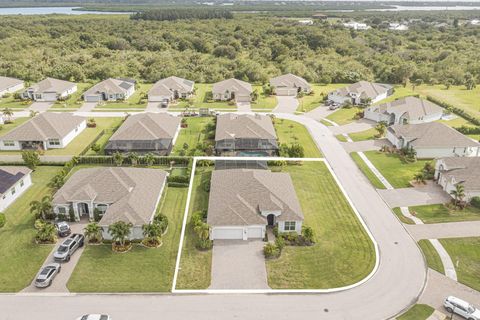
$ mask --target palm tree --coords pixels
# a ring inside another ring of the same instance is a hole
[[[144,157],[145,162],[147,166],[152,166],[155,161],[155,158],[153,154],[151,153],[147,153]]]
[[[10,108],[6,108],[4,109],[3,110],[3,115],[5,116],[6,120],[6,121],[11,122],[12,120],[13,114],[13,110]]]
[[[136,166],[138,163],[139,157],[137,153],[136,152],[133,152],[129,153],[128,157],[130,161],[132,166]]]
[[[465,197],[464,186],[461,184],[459,183],[455,185],[455,190],[450,191],[450,193],[453,197],[454,196],[455,201],[454,202],[456,206],[458,203],[458,201],[463,201],[461,200]]]
[[[120,243],[121,246],[124,246],[127,239],[131,232],[131,227],[134,226],[130,223],[126,223],[122,221],[117,221],[109,226],[108,231],[112,237],[112,241]]]
[[[122,154],[118,151],[114,153],[113,158],[113,159],[117,166],[121,166],[124,160],[124,158]]]
[[[47,195],[42,198],[41,201],[36,200],[31,202],[30,205],[30,212],[34,214],[35,214],[36,217],[40,217],[44,220],[46,220],[48,213],[49,215],[52,211],[52,206],[51,201],[52,201],[51,197]]]
[[[142,225],[143,235],[148,242],[153,243],[158,243],[162,233],[162,230],[160,225],[156,223],[152,223],[150,224],[146,224]]]
[[[387,123],[383,121],[381,121],[375,126],[375,130],[379,133],[377,135],[379,138],[384,136],[386,131],[387,125]]]
[[[46,223],[40,227],[37,232],[36,239],[41,242],[43,243],[48,242],[54,242],[55,240],[56,234],[56,230],[53,224],[51,223]]]
[[[90,242],[99,242],[101,241],[102,233],[102,228],[95,222],[91,222],[84,228],[84,232],[85,236],[89,239]]]
[[[194,228],[194,230],[200,239],[203,241],[207,240],[209,237],[209,232],[210,228],[208,224],[201,222],[203,223],[198,223]]]
[[[423,184],[425,181],[425,174],[423,172],[419,172],[414,175],[415,182],[416,181],[418,183],[422,182]]]

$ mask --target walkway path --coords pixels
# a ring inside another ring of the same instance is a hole
[[[277,100],[277,105],[274,109],[273,112],[278,113],[295,113],[299,104],[299,102],[296,97],[292,96],[276,96]]]
[[[455,268],[452,260],[448,253],[445,249],[441,244],[438,239],[429,239],[430,242],[435,249],[439,255],[443,265],[445,271],[445,275],[451,279],[455,281],[457,281],[457,276]]]

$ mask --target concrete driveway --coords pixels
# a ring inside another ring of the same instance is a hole
[[[237,107],[237,110],[240,112],[251,112],[251,103],[249,102],[238,102],[236,103]]]
[[[213,248],[212,267],[211,275],[212,277],[210,289],[268,289],[267,279],[267,275],[263,250],[264,242],[260,240],[250,240],[246,241],[240,240],[215,240]]]
[[[97,106],[98,102],[84,102],[80,108],[77,110],[80,112],[89,112],[91,111]]]
[[[386,139],[376,139],[374,140],[369,140],[354,142],[345,142],[341,143],[344,148],[348,153],[355,152],[361,152],[375,150],[380,150],[381,147],[385,145],[390,146],[391,146],[391,143]]]
[[[147,105],[146,110],[144,111],[149,112],[167,112],[168,108],[161,108],[161,102],[148,102]]]
[[[379,194],[391,208],[398,207],[406,207],[419,205],[423,205],[445,203],[451,200],[451,197],[439,186],[435,182],[428,181],[426,185],[410,188],[389,189],[385,190],[378,190]]]
[[[292,96],[277,96],[277,106],[274,108],[273,112],[277,113],[295,113],[299,104],[299,102],[296,97]]]
[[[54,103],[55,102],[33,102],[31,106],[27,109],[29,110],[39,112],[44,112],[48,110]]]
[[[405,225],[405,226],[414,239],[418,240],[425,239],[438,239],[449,238],[472,237],[480,237],[480,221],[465,221],[463,222],[453,222],[445,223],[427,224],[409,225]]]
[[[338,134],[346,134],[364,131],[373,128],[377,124],[373,121],[365,119],[362,119],[345,125],[329,127],[333,134],[337,135]]]
[[[335,111],[337,110],[332,110],[328,109],[328,107],[324,105],[320,105],[320,106],[304,114],[306,116],[309,118],[316,120],[320,120],[326,117]]]

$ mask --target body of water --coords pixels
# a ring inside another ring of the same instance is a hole
[[[480,6],[402,6],[394,5],[395,8],[375,9],[367,9],[364,11],[463,11],[476,10],[480,10]]]
[[[0,8],[0,15],[36,15],[59,14],[77,15],[86,14],[130,14],[133,12],[113,12],[93,11],[89,11],[73,10],[79,7],[20,7],[18,8]]]

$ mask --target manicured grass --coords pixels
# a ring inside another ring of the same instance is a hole
[[[411,308],[408,311],[395,319],[399,320],[425,320],[431,315],[432,315],[435,310],[434,308],[428,305],[422,304],[416,304]]]
[[[63,108],[78,108],[83,104],[83,100],[82,97],[83,93],[93,85],[92,83],[77,83],[77,91],[70,96],[66,101],[57,101],[52,105],[50,109]]]
[[[192,188],[192,193],[186,232],[185,234],[179,273],[177,281],[176,289],[204,289],[209,288],[211,281],[212,250],[205,251],[201,251],[196,248],[196,236],[193,230],[190,219],[193,212],[208,210],[208,205],[209,193],[202,188],[202,181],[210,180],[212,168],[197,168]]]
[[[134,93],[126,101],[108,102],[96,105],[96,109],[136,109],[134,108],[141,109],[145,109],[147,105],[147,94],[150,89],[154,84],[139,83]]]
[[[457,273],[458,281],[478,291],[480,290],[480,237],[468,237],[466,238],[444,239],[439,240],[451,257]]]
[[[361,111],[361,109],[356,107],[353,107],[349,108],[341,108],[327,116],[326,118],[338,124],[338,125],[342,125],[350,123],[354,121],[354,117],[357,112]]]
[[[277,99],[275,95],[265,95],[263,90],[263,86],[258,85],[254,85],[253,87],[252,85],[254,92],[256,89],[259,95],[257,101],[252,102],[251,104],[251,108],[255,110],[258,109],[261,111],[270,111],[274,109],[277,105]]]
[[[364,153],[367,157],[380,172],[394,188],[403,188],[411,186],[409,182],[413,180],[414,175],[422,169],[428,160],[418,160],[413,163],[404,163],[397,154],[392,154],[375,151],[368,151]]]
[[[177,251],[187,194],[187,188],[173,188],[167,187],[158,211],[166,215],[170,221],[167,232],[162,239],[162,246],[154,249],[135,244],[131,251],[122,254],[113,252],[110,245],[87,246],[67,285],[70,291],[75,292],[160,292],[171,291]]]
[[[6,134],[13,129],[18,126],[31,119],[32,118],[27,117],[24,117],[20,118],[15,118],[13,122],[13,123],[6,124],[0,125],[0,136],[2,136]]]
[[[374,104],[375,105],[381,104],[393,101],[403,97],[416,95],[419,92],[413,92],[410,86],[406,87],[401,86],[403,85],[396,85],[394,88],[394,93],[390,96]]]
[[[287,246],[279,259],[266,261],[269,286],[273,288],[293,288],[304,289],[341,287],[355,283],[366,277],[372,270],[375,263],[375,254],[373,244],[324,163],[320,162],[304,162],[301,166],[296,165],[286,166],[283,171],[290,173],[305,217],[304,225],[312,227],[315,233],[315,244],[309,247]]]
[[[235,104],[230,104],[226,101],[214,101],[209,99],[210,94],[212,90],[213,84],[208,84],[196,83],[195,86],[196,89],[195,94],[192,98],[194,102],[192,109],[204,108],[221,109],[229,109],[234,110],[237,108]],[[179,100],[178,104],[174,105],[170,105],[169,108],[176,109],[182,109],[188,106],[188,101]]]
[[[178,136],[172,151],[170,155],[178,155],[183,148],[184,144],[186,143],[188,144],[187,155],[189,150],[194,149],[196,145],[203,142],[208,140],[205,130],[206,126],[210,123],[214,121],[212,117],[194,117],[188,118],[188,117],[184,119],[186,119],[188,126],[187,128],[181,128]]]
[[[402,223],[409,224],[415,224],[414,221],[407,217],[403,215],[400,208],[398,207],[394,208],[392,210],[394,213],[399,219]]]
[[[350,155],[359,168],[364,174],[374,187],[378,189],[386,189],[386,188],[383,184],[373,173],[368,167],[358,154],[359,153],[351,153]]]
[[[283,119],[276,119],[274,124],[280,145],[282,143],[290,144],[297,143],[303,146],[306,158],[318,158],[322,157],[322,155],[311,136],[307,129],[302,125],[294,121]]]
[[[326,126],[333,126],[333,124],[325,120],[321,119],[320,121],[319,119],[319,122]]]
[[[31,105],[32,101],[22,100],[17,100],[14,98],[14,94],[11,94],[9,97],[5,98],[0,97],[0,111],[6,108],[17,109],[23,109],[27,108]],[[18,91],[22,93],[22,90]]]
[[[362,131],[348,134],[350,135],[349,136],[354,142],[359,141],[372,140],[376,138],[376,135],[379,133],[373,128]]]
[[[347,84],[333,84],[325,85],[315,84],[311,84],[311,86],[313,93],[309,95],[305,95],[305,96],[299,99],[299,105],[296,111],[308,112],[320,106],[323,102],[325,97],[331,92],[337,89],[349,85]]]
[[[437,271],[438,272],[443,274],[445,273],[443,264],[440,257],[438,253],[429,240],[423,239],[425,240],[420,240],[418,243],[420,247],[423,252],[427,262],[427,266],[432,269]]]
[[[34,239],[36,232],[33,226],[34,222],[34,216],[30,214],[29,207],[30,202],[34,200],[41,200],[42,197],[50,193],[47,184],[53,176],[57,174],[62,168],[56,167],[40,166],[32,173],[33,185],[4,212],[7,220],[5,226],[0,229],[0,292],[17,292],[29,285],[53,247],[52,245],[36,245]]]
[[[431,205],[426,205],[409,207],[410,212],[414,213],[416,217],[417,217],[427,224],[432,223],[444,223],[448,222],[471,221],[475,221],[480,220],[480,209],[470,206],[462,210],[451,209],[446,206],[442,204],[435,204]]]
[[[346,137],[342,134],[337,134],[339,135],[335,135],[335,136],[337,139],[338,140],[341,142],[348,142]]]
[[[96,144],[100,146],[102,148],[97,152],[93,151],[91,148],[87,151],[86,155],[103,155],[104,153],[104,149],[106,146],[110,137],[115,133],[114,129],[118,126],[120,126],[123,120],[122,118],[114,118],[119,120],[118,121],[118,122],[113,123],[107,127],[104,128],[107,129],[97,141]],[[97,126],[99,126],[100,125],[97,120]],[[103,119],[107,119],[109,118],[105,118]],[[104,125],[106,124],[108,123],[104,123]]]

